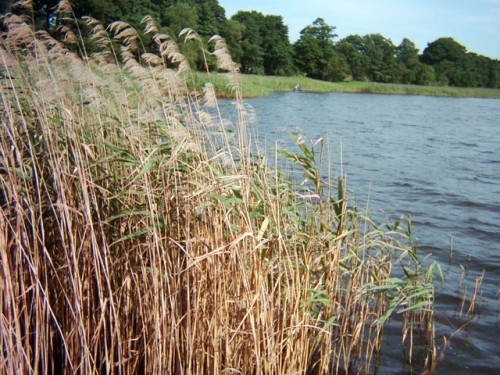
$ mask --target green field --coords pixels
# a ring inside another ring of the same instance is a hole
[[[241,83],[241,87],[244,97],[252,97],[269,95],[274,92],[283,91],[292,91],[298,83],[303,91],[320,92],[354,92],[388,94],[420,95],[435,96],[470,97],[493,98],[500,98],[500,90],[496,89],[476,88],[467,88],[443,86],[424,86],[353,81],[351,82],[327,82],[298,76],[294,77],[263,76],[255,75],[245,75],[241,74],[239,77]],[[232,89],[226,74],[214,74],[194,73],[191,79],[196,88],[201,91],[201,89],[206,82],[211,81],[214,85],[216,92],[219,97],[230,97],[234,96]]]

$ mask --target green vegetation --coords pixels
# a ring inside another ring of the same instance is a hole
[[[355,81],[353,82],[330,82],[301,77],[262,76],[258,75],[239,75],[243,97],[252,97],[269,95],[274,92],[285,91],[293,91],[297,83],[304,92],[354,92],[367,93],[421,95],[432,96],[475,97],[486,98],[500,98],[500,90],[483,88],[470,88],[443,86],[426,86]],[[202,73],[194,73],[190,76],[190,80],[197,90],[202,91],[203,85],[210,81],[214,86],[218,97],[234,97],[234,92],[225,74],[213,74],[209,75]]]
[[[411,39],[405,38],[397,45],[381,34],[351,35],[337,41],[336,28],[320,18],[305,26],[296,42],[290,43],[287,26],[280,15],[267,15],[254,11],[239,11],[229,19],[217,0],[84,0],[73,2],[76,17],[90,16],[106,26],[116,20],[125,21],[137,30],[142,28],[141,21],[147,13],[155,22],[158,31],[168,35],[179,44],[180,51],[193,69],[204,71],[206,62],[211,69],[217,68],[215,60],[198,48],[197,44],[192,42],[184,43],[184,36],[179,36],[181,30],[188,28],[196,30],[207,48],[209,39],[216,35],[223,37],[234,60],[244,74],[289,76],[294,75],[304,75],[310,78],[336,82],[349,81],[360,81],[386,83],[397,83],[426,86],[478,87],[500,89],[500,61],[468,52],[466,48],[449,36],[432,41],[421,54]],[[18,14],[33,17],[33,21],[39,28],[43,28],[56,38],[67,33],[67,28],[86,40],[87,51],[79,51],[81,56],[100,49],[89,42],[93,37],[67,20],[55,17],[58,7],[58,0],[17,1],[5,1],[0,6]],[[150,47],[155,43],[143,34],[145,46]]]
[[[327,181],[321,179],[322,140],[313,143],[296,136],[297,151],[275,150],[291,162],[307,181],[298,185],[292,176],[271,166],[264,155],[252,155],[248,116],[240,99],[238,75],[222,39],[214,38],[212,56],[219,69],[227,70],[239,115],[234,125],[219,117],[212,84],[206,84],[201,97],[182,77],[191,74],[186,59],[172,39],[157,30],[151,18],[144,19],[145,35],[156,43],[150,52],[142,49],[147,43],[131,25],[116,20],[107,30],[95,19],[75,20],[68,0],[59,4],[55,22],[68,26],[59,39],[32,29],[33,21],[13,15],[5,17],[0,42],[0,97],[2,101],[0,132],[0,204],[1,344],[0,368],[4,374],[51,373],[197,374],[250,373],[282,374],[314,372],[323,373],[365,373],[377,370],[385,326],[395,315],[402,324],[401,343],[409,371],[432,371],[436,365],[433,311],[433,265],[425,267],[413,242],[410,218],[381,226],[350,204],[343,176]],[[102,49],[82,59],[78,55],[89,48],[72,32],[76,21]],[[201,40],[192,30],[185,32],[190,44],[200,44]]]
[[[336,49],[332,40],[337,36],[334,32],[335,28],[328,25],[322,18],[318,18],[313,24],[302,30],[300,38],[294,46],[294,52],[296,64],[300,71],[306,73],[308,77],[329,81],[342,81],[346,75],[347,65],[345,61]]]
[[[242,25],[242,30],[241,38],[235,46],[228,46],[234,56],[233,50],[241,48],[241,58],[234,58],[240,65],[241,72],[249,74],[289,75],[295,72],[292,51],[288,36],[288,28],[284,24],[281,16],[267,16],[255,11],[250,12],[240,11],[233,16],[232,20]]]

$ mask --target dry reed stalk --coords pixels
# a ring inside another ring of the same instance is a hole
[[[210,84],[205,88],[204,97],[192,95],[178,75],[188,64],[171,38],[157,32],[150,19],[145,19],[147,31],[154,34],[160,55],[145,54],[143,58],[159,66],[142,66],[137,58],[138,34],[125,23],[115,22],[108,28],[122,44],[123,67],[84,62],[47,34],[35,33],[19,20],[6,17],[8,30],[0,48],[0,70],[8,83],[0,88],[2,102],[0,144],[0,220],[2,323],[0,337],[4,350],[0,363],[4,373],[225,373],[368,373],[374,369],[373,360],[380,348],[384,323],[396,307],[409,308],[404,314],[410,339],[415,325],[425,321],[433,328],[428,312],[410,308],[421,301],[412,286],[426,285],[427,279],[396,279],[391,268],[400,259],[413,259],[400,230],[385,234],[348,205],[344,189],[339,182],[338,197],[326,200],[314,151],[299,143],[304,155],[294,155],[312,181],[310,191],[304,193],[289,177],[270,167],[265,157],[252,159],[247,128],[248,112],[239,100],[238,141],[229,139]],[[236,80],[236,66],[227,59],[224,42],[215,38],[215,53],[222,69],[229,68]],[[95,41],[108,40],[104,28],[88,18]],[[175,64],[176,70],[166,69],[165,61]]]

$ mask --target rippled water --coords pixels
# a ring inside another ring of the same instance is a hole
[[[500,276],[500,100],[484,99],[338,93],[319,94],[310,93],[279,93],[269,97],[245,100],[252,106],[256,116],[256,131],[261,145],[279,143],[285,147],[291,144],[286,131],[297,132],[299,128],[309,139],[323,138],[328,141],[334,172],[339,174],[341,150],[349,190],[359,206],[369,205],[374,215],[382,220],[389,218],[396,219],[402,213],[411,213],[413,230],[423,252],[429,253],[441,263],[446,275],[446,281],[437,285],[436,311],[437,335],[449,335],[466,322],[457,315],[464,289],[472,295],[475,279],[485,271],[476,317],[473,322],[455,334],[438,373],[470,374],[490,374],[500,370],[500,310],[499,306]],[[391,342],[386,348],[383,366],[389,373],[398,373],[405,366],[393,361],[391,357],[401,357],[401,346]],[[450,241],[453,245],[452,260],[450,265]]]

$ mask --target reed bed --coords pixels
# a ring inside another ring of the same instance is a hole
[[[212,84],[206,84],[202,96],[187,85],[190,69],[173,38],[158,31],[152,19],[145,17],[143,35],[150,36],[150,51],[137,31],[121,21],[105,26],[90,18],[74,21],[68,1],[59,5],[60,16],[67,26],[58,41],[45,32],[33,30],[28,19],[13,15],[4,16],[0,47],[1,101],[0,159],[1,343],[0,369],[3,374],[100,373],[133,374],[222,374],[377,373],[384,328],[396,313],[402,325],[401,339],[409,369],[431,371],[435,365],[432,268],[424,266],[411,239],[410,219],[380,227],[349,203],[342,176],[327,182],[320,177],[321,145],[296,137],[297,151],[275,151],[295,165],[307,181],[299,184],[262,155],[253,155],[247,114],[241,100],[236,66],[232,63],[222,39],[214,37],[209,52],[192,29],[182,35],[216,57],[237,97],[238,119],[232,124],[221,118]],[[412,355],[416,334],[419,338],[419,355]],[[80,39],[87,34],[95,54]]]

